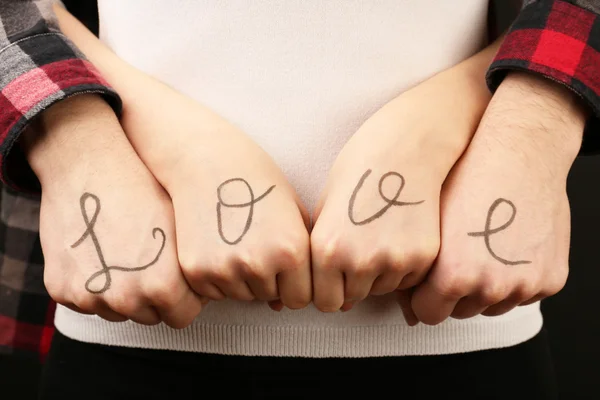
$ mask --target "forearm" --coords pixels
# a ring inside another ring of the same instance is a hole
[[[262,152],[261,158],[267,155],[253,141],[234,126],[212,111],[188,97],[176,91],[145,73],[124,62],[67,12],[56,7],[56,11],[61,27],[69,38],[75,42],[120,93],[124,104],[121,122],[128,139],[146,166],[166,189],[170,190],[175,182],[185,182],[188,173],[196,173],[181,165],[197,165],[198,160],[207,167],[205,172],[209,173],[215,154],[228,154],[226,160],[218,161],[223,170],[238,170],[240,160],[247,160],[251,153]]]
[[[520,157],[524,165],[543,163],[547,172],[554,176],[565,176],[579,151],[588,111],[579,97],[568,89],[545,78],[524,72],[513,72],[507,76],[496,92],[486,112],[475,138],[489,141],[491,150],[503,149],[513,152]]]
[[[64,37],[59,29],[52,7],[56,0],[0,0],[0,77],[0,87],[2,102],[0,109],[0,181],[14,189],[30,192],[39,192],[39,182],[29,167],[20,146],[23,131],[37,132],[30,127],[50,107],[70,97],[84,93],[97,93],[119,114],[121,103],[118,95],[109,87],[96,70],[73,44]]]
[[[103,164],[102,160],[114,159],[123,159],[123,157],[135,157],[135,153],[127,141],[114,112],[101,97],[92,94],[76,96],[57,104],[46,110],[32,126],[22,135],[21,144],[30,165],[43,187],[52,181],[61,180],[65,185],[69,184],[69,176],[83,177],[102,173],[99,169]]]
[[[448,111],[444,113],[432,113],[432,116],[442,118],[452,116],[450,129],[452,134],[446,136],[449,141],[448,145],[463,151],[474,133],[491,98],[491,94],[485,83],[485,73],[503,39],[501,37],[484,49],[453,67],[440,73],[418,85],[404,94],[398,97],[397,101],[406,103],[405,99],[414,104],[403,104],[404,107],[422,107],[426,105],[431,109],[443,109]]]
[[[364,123],[355,136],[365,134],[370,137],[385,135],[394,137],[394,147],[409,149],[411,159],[406,161],[415,165],[421,165],[423,157],[427,159],[427,170],[430,175],[443,180],[469,143],[491,98],[490,92],[486,86],[484,77],[486,69],[500,43],[500,39],[488,47],[453,67],[441,72],[400,95],[388,103]],[[363,153],[364,158],[370,156]]]

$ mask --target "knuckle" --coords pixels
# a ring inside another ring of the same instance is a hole
[[[539,284],[538,280],[534,279],[528,279],[523,281],[517,285],[513,294],[516,302],[521,303],[526,301],[536,296],[539,292]]]
[[[439,273],[433,283],[436,292],[444,297],[451,298],[461,298],[469,294],[476,281],[476,276],[468,271],[455,265],[446,266],[443,273]]]
[[[180,254],[178,259],[181,270],[186,279],[191,282],[197,282],[204,281],[207,277],[207,268],[206,263],[200,261],[200,260],[195,254],[189,253],[183,253],[185,254]]]
[[[563,289],[567,281],[568,277],[568,268],[560,268],[551,275],[545,285],[541,293],[542,294],[547,297],[552,296],[556,294]]]
[[[176,284],[168,279],[154,279],[147,284],[145,292],[147,297],[153,304],[162,309],[171,309],[176,306],[179,301],[179,296]]]
[[[406,263],[413,269],[419,270],[430,267],[437,257],[439,249],[439,239],[432,238],[428,238],[420,241],[418,244],[414,245],[406,255]]]
[[[52,278],[47,272],[44,276],[44,283],[46,290],[51,298],[58,304],[65,304],[68,302],[64,283],[61,283],[60,280]]]
[[[184,275],[188,281],[191,281],[195,283],[201,283],[216,282],[223,283],[232,281],[235,276],[234,270],[233,257],[217,259],[208,262],[198,263],[192,268],[184,270]]]
[[[502,301],[506,296],[506,288],[504,284],[500,282],[496,281],[492,279],[487,279],[484,284],[480,294],[481,302],[485,305],[491,305],[496,304]]]
[[[182,270],[186,271],[190,271],[196,270],[201,263],[197,252],[195,251],[184,250],[180,249],[178,253],[178,260]]]
[[[260,281],[265,280],[272,274],[268,267],[256,262],[241,261],[239,262],[242,272],[246,278],[254,280],[258,280]]]
[[[406,272],[408,268],[407,262],[406,252],[400,249],[396,248],[388,251],[388,255],[386,265],[386,270],[393,273],[401,273]]]
[[[114,311],[122,315],[126,316],[130,316],[134,315],[138,307],[138,301],[136,300],[136,296],[131,295],[132,291],[117,290],[110,294],[110,298],[107,302],[109,307]]]
[[[82,290],[78,290],[73,293],[73,304],[83,311],[92,313],[96,313],[100,299],[97,295],[90,294]]]
[[[335,235],[325,236],[321,234],[311,236],[311,247],[314,258],[321,264],[326,265],[331,264],[332,261],[336,259],[337,255],[340,254],[341,241],[339,237]]]
[[[370,257],[346,266],[348,272],[359,279],[365,277],[372,275],[374,272],[379,271],[383,269],[383,263],[375,257]]]
[[[284,268],[294,269],[304,264],[306,264],[309,256],[308,245],[297,240],[294,240],[281,243],[273,250],[272,255],[274,262],[278,265],[280,265]]]

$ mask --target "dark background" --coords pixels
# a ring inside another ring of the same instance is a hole
[[[568,191],[572,213],[572,235],[570,263],[570,275],[566,287],[557,295],[541,303],[545,318],[545,325],[549,333],[562,399],[600,399],[600,315],[598,311],[600,304],[597,294],[600,287],[600,269],[598,265],[598,256],[600,252],[600,238],[596,229],[600,224],[600,188],[596,179],[600,172],[600,157],[581,157],[575,163],[571,171],[568,182]],[[518,8],[518,1],[508,0],[492,0],[490,19],[490,25],[494,32],[502,31],[510,22]],[[98,27],[96,3],[92,0],[63,0],[69,9],[93,31],[97,32]],[[25,375],[33,370],[24,371]]]

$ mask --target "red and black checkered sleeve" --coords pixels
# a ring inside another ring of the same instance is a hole
[[[94,67],[72,43],[60,32],[52,7],[58,0],[0,0],[0,180],[15,190],[29,192],[39,192],[39,183],[28,164],[20,146],[16,145],[20,135],[32,120],[51,105],[68,97],[83,93],[97,93],[103,96],[116,112],[120,113],[121,101],[119,97]]]
[[[600,153],[600,0],[525,0],[522,10],[513,24],[487,73],[487,82],[492,92],[498,87],[508,72],[512,70],[522,70],[537,73],[566,86],[577,94],[591,107],[592,115],[587,124],[582,149],[583,154]]]

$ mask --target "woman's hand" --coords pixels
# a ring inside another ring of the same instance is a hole
[[[423,280],[437,255],[440,243],[439,202],[441,187],[449,171],[465,149],[490,98],[483,79],[484,70],[496,50],[494,45],[459,65],[434,77],[401,95],[389,103],[367,120],[343,149],[330,173],[329,179],[316,212],[316,222],[311,238],[315,305],[323,311],[346,310],[369,295],[381,295],[394,291],[412,288]],[[411,317],[410,307],[403,306]]]

